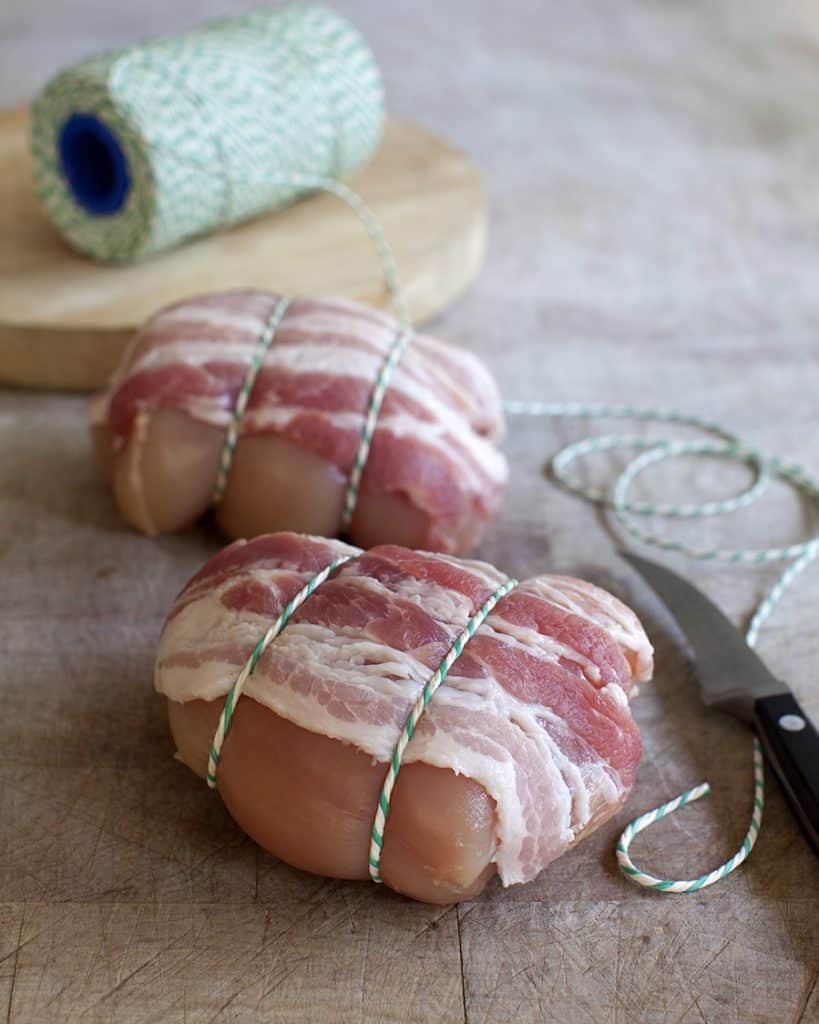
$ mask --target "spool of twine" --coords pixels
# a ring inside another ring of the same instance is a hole
[[[221,229],[287,204],[310,189],[290,182],[318,177],[338,180],[363,165],[376,150],[384,120],[384,88],[374,57],[357,30],[328,7],[293,7],[257,11],[181,34],[91,58],[58,74],[35,100],[32,111],[31,149],[35,187],[45,212],[68,244],[97,260],[114,263],[131,263],[173,247],[185,240]]]

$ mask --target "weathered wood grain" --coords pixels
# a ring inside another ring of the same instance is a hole
[[[20,902],[6,904],[0,904],[0,1006],[10,1007],[12,997],[21,937],[21,933],[24,911],[24,905]]]
[[[814,940],[818,902],[809,900],[794,903],[784,914],[764,901],[750,908],[739,885],[712,895],[692,897],[683,916],[670,900],[656,906],[648,895],[632,901],[548,900],[495,905],[480,902],[465,909],[463,931],[468,1020],[485,1024],[498,1020],[551,1022],[604,1020],[644,1024],[671,1021],[688,1024],[705,1020],[729,1024],[757,1024],[795,1019],[792,1010],[812,976],[798,956],[805,943]],[[526,934],[529,940],[522,949],[519,935]]]
[[[688,898],[644,894],[617,873],[612,845],[627,819],[707,777],[714,795],[659,824],[634,843],[638,861],[670,875],[699,873],[732,852],[745,831],[750,801],[750,736],[739,723],[700,707],[687,651],[670,617],[614,552],[621,539],[600,514],[558,490],[542,473],[547,457],[586,425],[513,421],[506,444],[514,472],[503,515],[479,552],[518,576],[546,569],[588,575],[637,607],[657,647],[657,676],[634,703],[646,750],[633,798],[623,813],[528,886],[504,891],[495,883],[480,900],[442,913],[367,886],[328,882],[293,871],[261,853],[235,829],[216,798],[173,760],[161,702],[151,692],[152,659],[162,617],[176,590],[221,541],[206,525],[186,535],[150,542],[123,529],[90,455],[81,398],[0,392],[0,1010],[12,1024],[52,1021],[182,1022],[343,1021],[593,1022],[597,1024],[816,1024],[819,1020],[819,869],[775,783],[770,781],[762,835],[749,863],[719,886]],[[341,4],[369,35],[390,78],[395,109],[425,120],[476,155],[488,180],[494,232],[481,284],[438,327],[442,335],[478,350],[495,370],[507,396],[675,405],[723,422],[768,452],[793,456],[819,475],[816,387],[819,376],[819,117],[819,17],[801,0],[660,4],[648,2],[484,5],[451,2],[430,18],[361,1]],[[819,566],[800,579],[760,638],[760,651],[819,722]],[[701,543],[791,541],[819,530],[819,515],[775,486],[762,505],[695,528]],[[747,480],[747,471],[687,461],[652,471],[639,485],[644,494],[723,495]],[[775,574],[676,562],[741,623]],[[154,31],[182,14],[150,0],[116,18],[146,18]],[[52,0],[28,0],[32,15],[52,11],[54,39],[77,47]],[[18,99],[17,82],[35,85],[43,64],[9,82],[0,49],[0,101]],[[9,40],[25,43],[21,18],[9,21]],[[587,471],[604,477],[614,463],[601,459]]]
[[[10,1019],[102,1022],[111,1020],[181,1022],[246,1022],[326,1020],[370,1020],[384,1022],[419,1020],[462,1021],[462,997],[455,911],[373,897],[372,890],[317,881],[309,895],[298,881],[291,890],[301,897],[270,906],[259,903],[136,902],[30,903],[25,906]]]

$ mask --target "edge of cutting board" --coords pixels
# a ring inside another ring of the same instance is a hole
[[[24,107],[0,112],[0,382],[49,389],[91,390],[105,385],[130,335],[154,310],[189,295],[234,287],[260,287],[289,294],[346,296],[382,308],[390,308],[373,245],[353,213],[332,196],[311,196],[286,209],[190,243],[181,248],[136,265],[118,268],[96,264],[74,252],[60,239],[39,208],[32,187],[27,143],[28,109]],[[481,174],[467,155],[414,123],[390,119],[381,146],[370,164],[348,182],[370,205],[393,250],[414,323],[421,323],[447,307],[475,278],[483,261],[487,217]]]

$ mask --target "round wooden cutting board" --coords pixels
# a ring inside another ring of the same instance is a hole
[[[91,389],[105,385],[128,337],[152,312],[180,298],[212,290],[253,286],[296,295],[342,295],[389,309],[374,246],[353,212],[332,196],[313,196],[279,211],[130,267],[97,265],[66,246],[46,219],[33,194],[27,148],[28,112],[23,108],[0,113],[0,381],[52,389]],[[486,222],[485,203],[479,174],[467,156],[414,124],[391,119],[375,159],[348,183],[370,205],[392,248],[414,321],[422,322],[449,304],[472,281],[482,261]]]

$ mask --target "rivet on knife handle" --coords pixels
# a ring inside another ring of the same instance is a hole
[[[768,759],[775,771],[804,834],[815,850],[819,854],[819,734],[791,692],[758,698],[754,706],[754,723]]]

